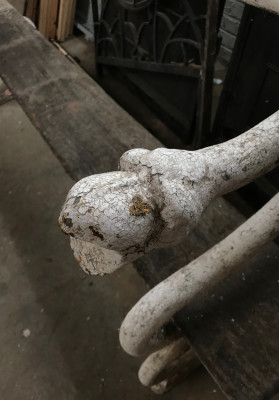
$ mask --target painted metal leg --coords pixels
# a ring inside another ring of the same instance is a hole
[[[155,384],[159,375],[165,370],[168,365],[175,361],[180,357],[187,351],[189,350],[189,345],[187,341],[184,337],[175,340],[166,346],[159,350],[149,355],[143,363],[140,369],[138,374],[140,382],[145,386],[149,387]]]
[[[177,312],[184,306],[189,303],[197,296],[206,294],[212,287],[222,281],[250,256],[254,254],[264,245],[279,235],[279,193],[261,209],[226,238],[196,259],[163,281],[145,295],[132,309],[127,315],[120,329],[120,342],[124,350],[131,355],[138,356],[145,352],[150,337]]]
[[[163,394],[169,390],[182,380],[186,379],[188,375],[201,365],[199,360],[190,347],[187,341],[184,337],[180,337],[161,349],[149,355],[142,365],[138,374],[140,382],[145,386],[150,387],[153,392],[157,394]]]
[[[154,384],[150,387],[153,392],[157,394],[163,394],[170,390],[178,384],[187,379],[187,377],[199,367],[202,366],[198,358],[194,353],[192,349],[191,349],[186,352],[178,359],[166,368],[166,371],[164,371],[165,377],[159,382]]]

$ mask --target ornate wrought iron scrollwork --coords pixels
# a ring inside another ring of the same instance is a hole
[[[204,37],[206,18],[206,9],[201,13],[194,12],[188,0],[175,0],[171,2],[164,0],[111,0],[103,3],[100,18],[98,22],[97,53],[97,60],[103,63],[126,67],[132,67],[159,72],[165,72],[198,77],[204,57]]]
[[[120,5],[124,8],[132,10],[145,8],[147,6],[155,0],[119,0]]]
[[[210,128],[211,114],[212,90],[218,26],[222,9],[226,0],[102,0],[101,10],[97,10],[97,0],[92,0],[95,5],[95,35],[96,61],[97,65],[110,65],[122,68],[161,73],[168,75],[166,80],[173,91],[172,82],[178,82],[174,75],[181,77],[185,88],[185,92],[191,93],[194,107],[190,107],[186,115],[183,107],[177,99],[167,100],[165,86],[162,94],[158,88],[158,78],[154,84],[149,85],[152,80],[151,75],[147,74],[149,82],[143,91],[154,100],[155,108],[162,110],[168,121],[175,121],[171,128],[180,131],[180,135],[185,135],[186,140],[192,139],[192,146],[196,148],[206,144],[206,138]],[[182,97],[181,92],[176,99]],[[173,80],[169,75],[173,75]]]

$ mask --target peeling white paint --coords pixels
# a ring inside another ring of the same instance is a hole
[[[72,236],[71,245],[78,260],[86,272],[94,274],[110,273],[125,263],[132,261],[153,249],[174,246],[193,229],[211,200],[250,182],[279,164],[279,113],[277,112],[250,130],[234,139],[222,144],[195,151],[174,150],[162,148],[151,151],[143,149],[136,149],[126,152],[120,160],[120,171],[91,176],[83,179],[74,186],[69,193],[59,219],[62,230]]]

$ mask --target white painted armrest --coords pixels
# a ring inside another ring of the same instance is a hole
[[[279,111],[251,129],[233,140],[197,151],[174,150],[162,148],[152,151],[137,149],[126,152],[120,160],[120,171],[90,176],[79,181],[71,190],[68,195],[59,219],[62,230],[72,237],[71,244],[77,259],[86,272],[93,274],[111,273],[126,262],[132,261],[153,249],[173,246],[178,243],[195,227],[204,211],[212,199],[234,190],[246,184],[275,167],[279,162]]]

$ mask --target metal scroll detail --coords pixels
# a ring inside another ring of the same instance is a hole
[[[206,17],[206,6],[200,14],[194,11],[187,0],[130,0],[105,0],[102,6],[100,19],[97,23],[97,62],[119,66],[157,72],[164,72],[195,77],[199,76],[204,57],[204,44]]]
[[[121,5],[123,7],[127,9],[132,9],[132,10],[144,8],[149,5],[149,4],[153,2],[153,0],[119,0],[119,2]]]

